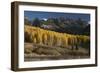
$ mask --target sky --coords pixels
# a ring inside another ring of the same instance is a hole
[[[29,20],[33,20],[35,18],[44,19],[53,18],[57,18],[61,17],[75,19],[76,20],[80,18],[83,20],[88,21],[90,21],[90,14],[86,14],[78,13],[68,13],[54,12],[47,12],[33,11],[24,11],[24,17],[28,17]]]

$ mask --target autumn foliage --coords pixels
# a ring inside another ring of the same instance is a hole
[[[42,45],[55,46],[66,47],[66,48],[70,46],[72,47],[70,48],[78,48],[80,46],[84,47],[89,48],[90,38],[89,36],[81,35],[74,35],[65,33],[61,33],[53,31],[42,29],[38,27],[28,26],[30,25],[25,25],[24,30],[25,35],[24,33],[25,37],[25,42],[29,42],[37,44],[42,44],[40,45],[44,44]]]

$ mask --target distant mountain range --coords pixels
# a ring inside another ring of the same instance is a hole
[[[78,35],[76,34],[83,35],[90,35],[90,25],[89,21],[85,21],[80,18],[76,20],[73,19],[60,17],[61,18],[47,18],[49,19],[45,18],[41,19],[41,20],[37,18],[34,18],[33,21],[28,20],[28,19],[26,16],[24,20],[25,22],[25,24],[34,26],[49,30],[60,32],[65,33],[74,34]]]

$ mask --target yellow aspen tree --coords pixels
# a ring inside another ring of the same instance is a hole
[[[57,35],[57,46],[61,46],[61,34],[59,33],[57,33],[56,37]]]
[[[47,44],[47,35],[45,34],[43,34],[43,38],[42,36],[43,42],[46,46]]]
[[[52,46],[53,40],[53,32],[48,32],[48,45],[51,46]]]
[[[56,46],[57,46],[57,40],[58,36],[54,33],[54,35],[53,39],[54,37],[53,41],[53,45]]]
[[[50,43],[50,32],[48,30],[45,34],[47,35],[47,45],[51,44]]]
[[[37,40],[38,44],[42,44],[42,40],[41,36],[42,36],[41,32],[38,28],[37,35]]]

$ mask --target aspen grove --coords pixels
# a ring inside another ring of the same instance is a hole
[[[25,42],[30,42],[31,43],[43,45],[54,46],[67,48],[76,49],[77,50],[80,46],[85,48],[89,48],[90,44],[89,45],[90,41],[90,37],[85,35],[76,35],[64,33],[57,32],[49,30],[42,29],[38,27],[34,27],[33,25],[33,27],[28,25],[25,25],[24,28]]]

